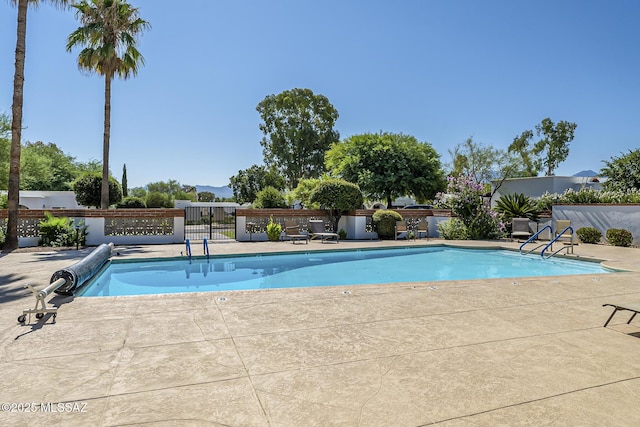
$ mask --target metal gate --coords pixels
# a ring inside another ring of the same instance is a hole
[[[218,206],[206,206],[204,207],[194,206],[185,207],[185,239],[196,240],[201,240],[205,239],[212,240],[235,240],[235,229],[236,207]]]

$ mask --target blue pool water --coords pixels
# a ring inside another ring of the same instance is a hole
[[[255,255],[247,256],[216,256],[209,259],[174,259],[139,261],[112,261],[97,275],[82,288],[78,294],[82,296],[111,296],[210,291],[247,290],[270,288],[280,288],[375,284],[399,282],[422,282],[492,278],[505,278],[606,273],[610,272],[596,263],[555,258],[544,260],[538,255],[521,255],[517,252],[498,250],[476,250],[441,247],[405,248],[340,251],[322,251]]]

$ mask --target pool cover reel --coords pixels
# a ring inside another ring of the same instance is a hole
[[[84,284],[88,280],[95,275],[108,260],[110,258],[113,245],[113,243],[108,244],[102,244],[87,256],[73,265],[54,272],[51,278],[50,284],[61,278],[67,282],[56,290],[55,293],[62,295],[73,295],[75,290]]]

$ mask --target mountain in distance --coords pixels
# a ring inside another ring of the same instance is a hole
[[[215,197],[224,198],[229,198],[233,196],[233,192],[231,188],[227,186],[215,187],[217,186],[200,185],[196,185],[196,192],[202,192],[207,191],[215,194]]]

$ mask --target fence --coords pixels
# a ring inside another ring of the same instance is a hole
[[[116,244],[157,244],[180,243],[184,242],[184,210],[180,209],[111,209],[107,210],[95,209],[62,209],[58,210],[45,210],[57,217],[67,217],[73,220],[76,225],[84,224],[87,228],[87,244],[92,246],[112,242]],[[45,219],[44,210],[20,209],[19,214],[18,233],[20,247],[37,246],[40,237],[38,224]],[[0,226],[6,229],[7,210],[0,210]]]
[[[236,209],[236,241],[262,241],[267,240],[266,233],[266,226],[271,220],[284,226],[284,220],[292,220],[298,223],[302,232],[308,232],[308,220],[324,220],[327,228],[331,226],[327,212],[323,210],[304,209],[300,210],[282,209]],[[347,238],[351,240],[366,240],[378,238],[372,222],[372,215],[377,210],[368,210],[362,209],[349,212],[341,217],[339,224],[339,230],[332,230],[337,232],[342,228],[347,234]],[[408,209],[399,211],[411,230],[421,219],[426,219],[428,223],[431,237],[438,237],[437,224],[442,221],[448,220],[451,215],[449,210]]]
[[[202,240],[206,238],[209,240],[235,240],[235,225],[236,207],[226,207],[208,206],[204,207],[196,206],[186,206],[184,210],[185,225],[184,236],[192,240]]]

